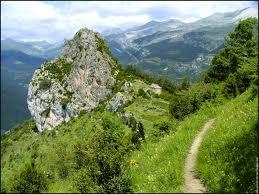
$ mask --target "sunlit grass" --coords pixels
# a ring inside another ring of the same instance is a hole
[[[258,128],[257,112],[258,100],[257,98],[251,101],[247,102],[249,98],[249,92],[247,92],[226,104],[225,107],[218,112],[216,120],[212,128],[209,129],[201,146],[198,158],[198,172],[210,192],[255,192],[256,186],[256,130],[256,126]]]

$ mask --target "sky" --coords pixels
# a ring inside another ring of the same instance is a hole
[[[142,25],[152,20],[161,21],[172,19],[179,19],[185,22],[192,22],[211,15],[216,12],[229,12],[257,5],[257,1],[181,1],[97,1],[28,1],[1,1],[1,39],[10,38],[17,40],[31,41],[38,40],[45,40],[49,42],[55,42],[70,38],[80,29],[86,27],[99,32],[112,28],[120,28],[124,30],[136,26]]]

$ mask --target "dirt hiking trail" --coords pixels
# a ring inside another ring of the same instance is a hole
[[[214,122],[215,119],[210,119],[203,127],[197,136],[196,136],[194,141],[190,149],[189,153],[185,162],[184,173],[185,183],[183,188],[183,192],[186,193],[201,193],[206,192],[206,190],[204,186],[201,182],[200,179],[195,176],[195,168],[197,157],[199,147],[206,132],[211,126]]]

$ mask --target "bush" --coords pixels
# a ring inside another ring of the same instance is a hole
[[[45,90],[49,89],[51,85],[51,81],[49,79],[45,79],[41,81],[40,81],[39,85],[39,89]]]
[[[125,139],[125,130],[124,132],[126,126],[122,124],[122,122],[117,119],[110,113],[106,113],[102,116],[101,127],[96,133],[94,137],[91,141],[90,149],[94,155],[93,157],[95,161],[92,163],[97,164],[97,170],[94,170],[97,174],[96,173],[92,175],[93,180],[95,180],[96,184],[102,187],[103,192],[114,192],[113,189],[120,188],[124,187],[124,181],[119,181],[123,172],[122,166],[124,165],[124,158],[128,151],[129,145],[129,141]],[[116,178],[116,183],[123,185],[113,185],[112,190],[110,186]],[[124,188],[124,190],[128,190],[128,188]]]
[[[190,83],[188,79],[187,78],[183,79],[183,80],[180,85],[179,88],[181,90],[188,90],[189,86],[190,88]]]
[[[163,92],[159,95],[157,94],[153,96],[157,96],[157,98],[161,98],[167,101],[170,101],[173,95],[167,91],[161,91]]]
[[[146,92],[141,88],[138,90],[137,96],[140,96],[144,98],[149,99],[150,98]]]
[[[155,128],[159,129],[159,131],[161,134],[168,133],[169,133],[171,129],[171,125],[169,121],[167,120],[161,120],[157,121],[154,125],[154,129]]]
[[[232,74],[230,74],[225,82],[223,92],[226,97],[234,97],[238,95],[239,94],[239,90],[238,89],[236,77]]]
[[[190,99],[188,95],[174,95],[170,103],[169,110],[171,114],[174,118],[182,120],[185,116],[191,113],[193,108],[192,107]]]
[[[187,91],[183,91],[173,96],[170,103],[169,110],[171,114],[174,118],[182,120],[184,117],[191,113],[197,112],[204,102],[208,101],[212,101],[218,97],[216,96],[219,96],[221,88],[220,86],[213,84],[209,84],[199,83],[195,85],[194,85]]]
[[[38,192],[45,191],[47,188],[47,184],[45,176],[41,173],[37,171],[34,167],[34,163],[29,163],[31,164],[27,164],[24,169],[21,173],[19,177],[17,177],[15,182],[13,184],[13,191],[17,192],[26,193]]]
[[[83,169],[79,171],[78,172],[77,174],[73,176],[72,183],[77,189],[79,191],[82,193],[95,192],[99,192],[101,191],[101,187],[97,187],[99,186],[94,182],[91,174],[90,174],[88,169]]]

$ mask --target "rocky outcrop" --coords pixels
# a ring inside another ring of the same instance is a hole
[[[117,64],[113,59],[107,46],[99,34],[85,28],[83,28],[75,34],[74,38],[66,42],[61,56],[55,60],[43,64],[40,68],[36,70],[29,85],[28,96],[27,100],[29,109],[39,131],[43,131],[45,129],[50,129],[79,115],[81,111],[89,111],[98,106],[99,102],[106,99],[112,92],[112,89],[115,83],[115,77],[118,72],[117,68]]]
[[[132,85],[132,83],[127,81],[126,81],[123,86],[122,88],[124,92],[128,92],[130,88]]]
[[[154,92],[156,94],[160,95],[162,92],[162,87],[161,87],[157,84],[152,83],[150,86],[150,90]]]
[[[132,100],[132,96],[124,93],[119,92],[107,103],[106,108],[106,109],[110,111],[115,112],[121,107],[124,105],[125,105],[131,101]]]

